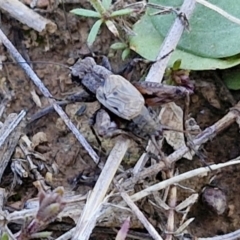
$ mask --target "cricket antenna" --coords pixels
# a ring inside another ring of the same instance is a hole
[[[59,63],[48,61],[26,61],[24,62],[1,62],[0,65],[11,64],[25,64],[23,63],[31,64],[29,63],[36,64],[47,64],[58,65],[60,66],[68,69],[71,70],[71,67],[70,67],[65,64]]]

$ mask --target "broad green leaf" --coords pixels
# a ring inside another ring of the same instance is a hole
[[[227,87],[232,90],[239,90],[240,88],[240,70],[239,66],[237,67],[232,69],[226,70],[222,72],[222,77]]]
[[[134,26],[134,31],[136,35],[131,37],[130,38],[130,48],[135,51],[143,57],[154,62],[156,59],[162,43],[164,39],[156,30],[153,25],[149,16],[145,14]],[[221,59],[205,58],[186,52],[187,51],[177,49],[172,55],[169,63],[169,67],[172,67],[175,61],[181,60],[181,69],[198,70],[211,70],[219,68],[220,69],[225,69],[240,64],[240,56],[238,55],[234,56],[230,58]]]
[[[86,17],[101,18],[101,15],[97,12],[90,10],[79,8],[75,9],[74,9],[70,11],[71,13],[82,16]]]
[[[102,0],[102,4],[105,9],[109,9],[112,3],[112,0]]]
[[[129,46],[125,43],[119,42],[117,42],[113,44],[110,46],[111,49],[118,50],[124,49],[128,47]]]
[[[129,8],[125,8],[127,9],[123,9],[115,11],[113,13],[112,12],[110,16],[113,17],[121,16],[124,15],[128,15],[134,12],[134,10]]]
[[[104,22],[100,19],[101,20],[96,21],[92,27],[88,36],[87,43],[89,47],[92,45],[95,40],[100,28],[102,23]]]
[[[223,58],[232,56],[240,53],[240,25],[237,24],[230,21],[218,13],[202,5],[197,3],[196,7],[189,21],[190,25],[190,32],[185,31],[178,45],[178,48],[202,57],[217,58]],[[153,24],[161,36],[165,37],[166,36],[177,14],[172,13],[168,14],[151,16],[150,18]],[[208,1],[234,16],[240,18],[240,0],[229,1],[225,0],[208,0]],[[150,3],[158,4],[166,6],[180,7],[184,0],[150,0]],[[153,14],[157,11],[156,9],[150,8],[148,12]]]

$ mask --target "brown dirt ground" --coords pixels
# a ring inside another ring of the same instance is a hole
[[[47,62],[53,62],[67,64],[73,62],[79,57],[90,52],[85,44],[89,30],[93,23],[92,19],[79,18],[67,12],[75,7],[72,5],[66,5],[67,24],[64,15],[64,11],[59,6],[54,12],[41,14],[58,24],[58,31],[52,35],[40,35],[34,31],[24,27],[16,21],[11,20],[6,14],[2,14],[2,25],[6,34],[23,55],[28,55],[31,61],[42,61],[47,64],[33,64],[34,70],[56,99],[62,99],[71,93],[79,91],[80,87],[71,82],[68,69],[57,65],[52,65]],[[71,189],[68,179],[73,177],[84,170],[95,171],[95,166],[90,158],[80,145],[73,135],[62,122],[56,113],[51,113],[27,126],[27,134],[31,140],[33,135],[41,131],[47,133],[47,143],[38,146],[35,150],[41,152],[47,160],[49,165],[54,162],[58,165],[60,173],[53,175],[52,187],[63,186],[67,189]],[[239,167],[236,166],[219,171],[215,183],[217,187],[223,189],[226,193],[228,201],[228,209],[220,216],[213,212],[199,200],[191,209],[188,217],[194,217],[195,221],[187,228],[190,234],[200,237],[210,237],[219,234],[225,234],[238,229],[240,222],[240,187]],[[202,129],[206,128],[224,116],[231,106],[229,98],[223,98],[222,88],[217,83],[215,72],[192,73],[191,78],[196,81],[196,93],[191,98],[190,112]],[[30,91],[35,90],[41,100],[43,107],[47,106],[47,101],[26,76],[19,66],[12,64],[6,64],[0,74],[2,99],[7,94],[12,96],[2,117],[2,122],[10,112],[18,112],[23,109],[28,111],[28,118],[41,109],[34,102]],[[204,146],[207,162],[212,163],[221,163],[239,156],[240,152],[239,146],[240,138],[238,126],[233,125]],[[68,105],[65,109],[73,121],[95,149],[99,149],[98,143],[88,124],[88,120],[98,107],[98,102],[93,103],[80,103]],[[124,65],[118,54],[110,53],[109,46],[115,41],[107,29],[103,28],[94,45],[94,51],[109,56],[115,70]],[[16,185],[7,203],[8,206],[15,206],[16,202],[23,204],[28,198],[35,197],[36,193],[31,184],[32,180],[27,178],[20,187]],[[181,184],[199,193],[215,173],[206,176],[194,178]],[[192,162],[185,159],[178,161],[176,166],[181,173],[204,165],[196,156]],[[5,172],[1,186],[7,188],[13,176],[9,167]],[[108,234],[106,230],[97,229],[98,233],[98,239],[114,239],[114,235]],[[136,150],[130,150],[125,158],[132,161],[139,155],[139,148]],[[179,189],[178,200],[180,202],[190,195],[188,191]],[[88,106],[86,112],[81,116],[74,115],[77,109],[84,105]],[[0,55],[7,56],[7,61],[13,61],[4,48],[0,45]],[[103,158],[107,156],[111,146],[106,140]],[[157,224],[157,218],[151,215],[146,207],[145,214]],[[80,186],[77,191],[84,194],[88,191],[89,187]],[[239,101],[239,94],[234,92],[234,99]],[[125,169],[133,166],[130,161],[125,167]],[[154,209],[154,215],[160,214],[158,209]],[[96,239],[96,235],[92,235],[92,239]],[[61,225],[63,230],[65,225]]]

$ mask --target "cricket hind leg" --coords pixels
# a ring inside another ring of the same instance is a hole
[[[193,124],[194,125],[196,125],[196,123],[194,119],[194,123],[190,124],[192,129],[189,129],[189,126],[188,126],[191,119],[188,118],[190,101],[190,96],[188,93],[185,98],[185,106],[183,119],[184,125],[183,123],[184,129],[185,144],[189,149],[189,150],[194,152],[195,154],[205,166],[212,170],[206,161],[207,156],[200,150],[197,148],[196,147],[193,141],[191,133],[191,130],[193,130],[193,132],[197,130],[198,131],[193,134],[196,135],[201,131],[200,127],[197,128],[199,129],[193,129]]]
[[[165,155],[161,148],[159,146],[156,140],[156,137],[154,136],[152,136],[150,137],[152,142],[154,146],[157,150],[161,158],[160,160],[164,162],[166,168],[168,169],[172,169],[172,163],[171,163],[167,160]]]

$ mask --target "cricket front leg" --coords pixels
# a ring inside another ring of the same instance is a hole
[[[111,119],[109,115],[104,109],[100,109],[96,114],[95,123],[95,127],[98,135],[102,137],[109,138],[116,136],[123,133],[124,131],[120,129],[118,129],[117,124],[113,121],[111,121]]]

